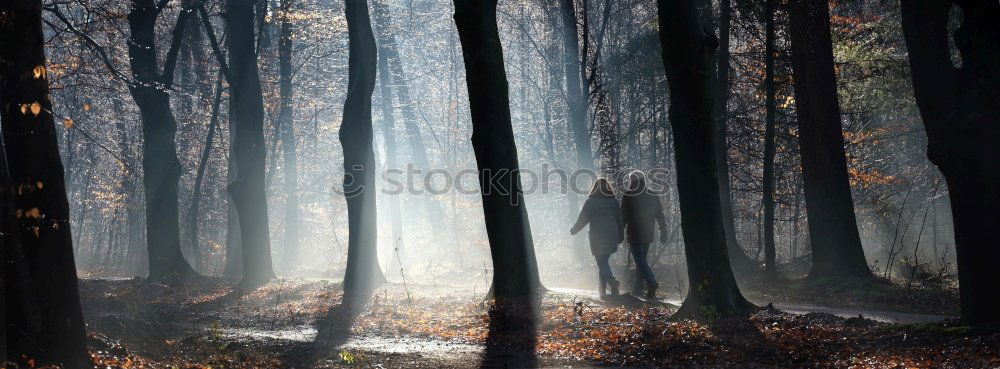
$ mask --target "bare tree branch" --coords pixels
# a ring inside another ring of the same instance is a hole
[[[63,23],[66,25],[67,29],[83,39],[101,58],[107,68],[111,71],[113,75],[131,85],[132,83],[131,79],[117,69],[112,62],[110,58],[102,46],[85,33],[78,30],[72,22],[59,10],[57,6],[50,7],[44,7],[43,9],[52,13]]]
[[[160,79],[165,88],[170,89],[172,85],[174,73],[176,67],[179,50],[183,41],[184,32],[189,16],[193,14],[196,8],[201,6],[205,0],[202,0],[190,6],[184,7],[178,17],[177,22],[172,32],[172,40],[171,45],[167,53],[162,74]]]
[[[69,129],[74,129],[78,131],[88,140],[95,144],[100,148],[112,156],[116,160],[120,163],[131,173],[135,173],[134,168],[129,162],[122,158],[119,154],[115,152],[98,140],[88,133],[89,132],[78,125],[80,124],[75,124]]]
[[[198,8],[204,27],[209,38],[211,47],[214,55],[215,55],[221,70],[227,82],[232,86],[232,78],[227,64],[219,46],[219,44],[211,24],[209,16],[203,4],[200,4]]]
[[[166,6],[170,1],[171,0],[159,0],[156,5],[156,11],[158,15]]]

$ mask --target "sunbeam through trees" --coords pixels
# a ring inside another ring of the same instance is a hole
[[[1000,224],[1000,3],[994,0],[451,0],[0,0],[0,243],[4,368],[366,368],[745,367],[990,368],[1000,367],[1000,290],[993,227]]]

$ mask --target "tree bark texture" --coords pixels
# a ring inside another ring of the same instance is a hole
[[[588,126],[586,119],[588,102],[587,92],[582,89],[582,59],[580,52],[578,28],[574,0],[560,0],[560,12],[563,29],[562,36],[564,47],[564,68],[566,76],[567,108],[567,115],[569,119],[577,156],[577,164],[580,169],[594,169],[594,162]]]
[[[20,334],[7,336],[7,357],[23,355],[35,359],[36,366],[61,365],[67,368],[84,368],[89,366],[73,251],[69,208],[48,86],[40,1],[12,0],[0,2],[0,115],[9,178],[13,194],[16,232],[24,253],[23,264],[27,281],[26,297],[33,301],[40,318],[35,332],[26,332],[14,329],[6,332]]]
[[[173,69],[176,64],[164,66],[164,73],[160,72],[155,36],[155,28],[159,11],[154,0],[132,0],[131,10],[128,16],[129,27],[131,32],[128,49],[132,78],[129,88],[131,94],[140,111],[143,137],[143,187],[145,195],[146,237],[150,280],[158,281],[170,276],[194,274],[193,270],[184,258],[181,249],[178,204],[178,183],[181,173],[181,166],[178,160],[175,140],[177,125],[170,104],[169,88],[173,77]],[[194,11],[184,9],[179,17],[174,36],[179,43],[187,19]],[[176,50],[171,51],[176,60]]]
[[[343,121],[338,135],[343,148],[345,173],[343,187],[348,209],[349,229],[348,258],[344,281],[344,302],[350,304],[363,304],[383,279],[377,256],[377,223],[375,176],[376,167],[374,158],[371,101],[375,86],[377,63],[377,51],[366,0],[346,0],[345,13],[348,25],[349,49],[349,75],[347,96],[344,106]]]
[[[742,273],[756,269],[756,262],[749,257],[740,245],[736,236],[728,162],[728,145],[727,141],[728,129],[728,104],[730,84],[730,48],[731,16],[732,12],[730,0],[720,0],[720,10],[719,33],[720,45],[718,55],[716,86],[716,113],[715,152],[718,171],[720,199],[727,246],[730,260],[735,271]]]
[[[385,148],[385,165],[387,169],[398,169],[397,137],[396,138],[392,91],[389,87],[389,78],[388,61],[384,53],[380,51],[378,55],[378,76],[381,104],[383,141]],[[399,252],[403,245],[403,232],[399,194],[390,194],[388,199],[394,252]]]
[[[961,317],[968,325],[1000,325],[1000,295],[996,283],[1000,278],[1000,270],[995,264],[1000,258],[1000,246],[997,241],[996,227],[1000,222],[1000,149],[1000,70],[1000,23],[1000,4],[993,1],[954,1],[962,10],[961,25],[954,33],[955,44],[961,56],[961,67],[953,67],[948,42],[948,19],[952,2],[941,0],[901,0],[902,24],[908,51],[915,96],[928,138],[927,156],[941,171],[948,185],[954,228],[958,272],[960,284]]]
[[[722,216],[717,173],[714,133],[711,66],[718,40],[703,31],[698,21],[696,0],[657,0],[662,61],[666,71],[670,92],[669,116],[673,133],[682,226],[688,270],[689,292],[676,316],[706,318],[711,315],[745,314],[753,307],[742,295],[736,283],[729,261]]]
[[[493,290],[497,306],[502,309],[517,308],[534,309],[539,282],[533,242],[519,174],[519,166],[509,107],[509,93],[497,23],[497,0],[455,0],[455,20],[463,53],[473,129],[472,144],[476,157],[486,225],[494,271]]]
[[[394,92],[402,114],[402,120],[408,143],[410,147],[414,167],[420,170],[430,170],[427,149],[417,122],[417,114],[410,92],[399,51],[390,11],[384,1],[373,1],[375,22],[378,28],[377,34],[379,45],[378,52],[382,54],[381,58],[385,60],[386,70],[385,76],[392,92]],[[421,205],[426,209],[428,219],[436,239],[444,235],[441,223],[446,218],[440,202],[432,198],[421,201]]]
[[[790,29],[792,45],[792,59],[800,151],[813,266],[809,274],[810,278],[851,277],[868,278],[872,275],[864,255],[859,235],[848,176],[834,66],[831,36],[829,2],[820,0],[796,0],[789,4]]]
[[[230,115],[233,138],[231,154],[235,161],[235,176],[228,189],[234,203],[239,220],[243,267],[241,285],[246,288],[253,288],[265,283],[274,277],[270,248],[267,207],[264,184],[265,170],[265,145],[263,131],[263,99],[255,49],[254,2],[247,0],[229,0],[226,4],[226,24],[228,43],[231,94]]]
[[[200,207],[202,192],[201,190],[209,158],[210,158],[218,125],[223,86],[222,85],[222,76],[220,75],[215,84],[215,90],[210,121],[208,128],[204,147],[196,171],[196,175],[192,195],[187,226],[191,244],[195,268],[203,267],[199,233]]]
[[[775,278],[777,274],[774,226],[775,201],[774,197],[775,177],[774,169],[775,159],[775,131],[776,127],[775,72],[774,47],[775,39],[774,10],[775,12],[774,0],[765,0],[765,68],[766,122],[764,141],[764,157],[762,185],[763,193],[762,203],[763,213],[763,230],[765,262],[765,268],[764,272],[765,278]]]
[[[299,213],[297,160],[294,122],[292,73],[293,25],[289,18],[293,2],[292,0],[281,0],[280,10],[282,14],[280,24],[278,49],[279,53],[279,89],[280,99],[279,126],[281,130],[280,134],[283,152],[283,166],[286,194],[283,249],[283,258],[282,263],[286,270],[294,268],[297,264],[299,248]]]

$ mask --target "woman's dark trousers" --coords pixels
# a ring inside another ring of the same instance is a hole
[[[612,284],[616,281],[609,263],[610,254],[606,255],[595,255],[596,262],[599,269],[599,285],[600,291],[605,291],[605,286]]]

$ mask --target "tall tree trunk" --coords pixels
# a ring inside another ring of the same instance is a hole
[[[717,173],[713,118],[713,97],[710,73],[712,61],[718,42],[713,36],[704,32],[698,22],[696,0],[658,0],[659,33],[662,59],[670,89],[669,114],[673,133],[682,226],[688,270],[689,291],[676,317],[699,317],[708,312],[722,315],[745,314],[753,307],[742,295],[735,281],[728,256],[722,217]]]
[[[790,258],[795,258],[798,254],[799,235],[800,231],[799,226],[801,214],[801,194],[802,192],[800,183],[796,182],[794,190],[795,192],[795,196],[793,202],[793,216],[791,220],[792,224],[791,237]]]
[[[580,74],[564,73],[569,53],[561,49],[559,40],[549,40],[544,45],[544,57],[550,61],[546,63],[548,78],[545,85],[547,92],[543,97],[544,139],[545,152],[554,167],[561,168],[566,166],[561,157],[556,154],[555,135],[553,131],[554,122],[559,120],[559,117],[570,117],[569,108],[557,111],[555,103],[563,92],[563,80],[572,76],[576,76]],[[580,195],[570,187],[566,191],[567,198],[565,210],[562,216],[564,220],[563,225],[565,229],[571,228],[580,209]],[[567,252],[575,257],[574,262],[584,262],[590,259],[589,250],[585,243],[584,234],[572,235]],[[564,15],[564,6],[556,7],[548,6],[545,13],[547,21],[542,32],[560,32],[560,27],[555,21]],[[573,129],[568,127],[567,132],[572,136]],[[556,63],[561,57],[564,63]],[[562,44],[566,45],[564,37]]]
[[[813,266],[809,274],[810,278],[849,277],[869,278],[872,274],[867,264],[860,240],[848,177],[832,50],[829,5],[827,1],[815,0],[802,0],[790,2],[789,13],[795,88],[794,92],[799,130],[799,141]]]
[[[720,0],[720,8],[719,35],[720,43],[717,66],[715,115],[716,119],[715,131],[715,153],[718,171],[720,200],[727,246],[730,260],[735,271],[742,273],[755,269],[756,262],[749,257],[740,245],[736,236],[728,162],[728,146],[727,142],[728,128],[728,106],[730,83],[729,73],[730,65],[730,38],[732,9],[730,0]]]
[[[186,22],[184,26],[185,28],[179,50],[180,55],[179,88],[180,92],[179,96],[180,104],[178,111],[181,121],[190,119],[194,109],[196,100],[196,80],[199,84],[205,82],[196,79],[195,70],[197,63],[194,57],[194,49],[199,48],[199,40],[195,38],[200,35],[200,26],[195,22]],[[189,8],[194,2],[200,0],[182,0],[180,5],[184,8]],[[182,152],[185,151],[182,143]]]
[[[564,47],[564,69],[566,74],[567,106],[567,114],[572,133],[577,155],[577,165],[582,169],[594,169],[594,163],[588,127],[586,120],[587,110],[587,94],[582,88],[582,65],[580,51],[578,30],[574,0],[560,0],[560,11],[563,28],[562,36]]]
[[[226,259],[223,271],[224,276],[231,279],[241,279],[243,275],[243,253],[241,229],[238,213],[235,204],[235,200],[232,194],[227,192],[226,197],[227,216],[226,229]],[[229,150],[230,154],[227,160],[227,179],[230,183],[236,179],[236,161],[233,155],[233,138],[235,137],[234,122],[230,115],[229,124]]]
[[[566,115],[576,154],[576,164],[578,169],[591,170],[595,168],[587,120],[588,100],[588,92],[582,88],[586,55],[581,55],[579,35],[575,6],[575,0],[559,0],[559,10],[562,23],[563,59],[566,83]],[[571,235],[572,241],[571,249],[578,263],[588,259],[583,234]],[[574,190],[578,188],[587,188],[588,184],[573,183],[568,190],[567,197],[570,214],[574,214],[580,210],[579,194]],[[572,176],[576,178],[582,176]]]
[[[396,95],[396,100],[400,106],[408,143],[411,149],[413,164],[418,170],[430,170],[427,150],[417,122],[417,115],[410,94],[391,19],[390,11],[384,1],[373,1],[375,23],[380,31],[377,35],[379,39],[379,52],[383,53],[387,68],[388,81]],[[445,216],[440,202],[434,199],[428,199],[421,202],[425,208],[436,238],[443,235],[440,223],[444,220]]]
[[[961,316],[965,323],[984,326],[1000,324],[1000,296],[995,282],[1000,279],[1000,269],[995,265],[1000,256],[995,229],[1000,222],[1000,146],[1000,83],[1000,26],[996,21],[1000,16],[1000,5],[992,1],[956,1],[962,10],[961,25],[955,32],[954,39],[961,56],[961,67],[953,68],[947,39],[950,2],[942,0],[901,0],[902,24],[908,50],[915,96],[928,138],[928,157],[941,170],[948,186],[954,227],[958,273],[960,284]]]
[[[8,176],[7,160],[2,141],[0,139],[0,295],[4,296],[4,301],[0,302],[0,347],[3,351],[1,358],[6,361],[7,355],[7,336],[8,318],[6,306],[7,296],[7,286],[9,278],[7,272],[9,268],[7,258],[8,249],[19,247],[19,234],[15,233],[16,227],[16,214],[14,208],[14,192]]]
[[[775,36],[774,13],[775,9],[774,0],[765,0],[765,72],[766,120],[764,143],[763,184],[763,197],[762,201],[763,213],[763,229],[765,262],[764,276],[768,279],[773,279],[777,277],[774,226],[774,213],[775,209],[774,190],[775,176],[774,172],[775,152],[775,131],[776,119],[774,50]]]
[[[939,237],[939,214],[937,197],[931,199],[932,223],[931,227],[932,235],[931,243],[932,249],[933,267],[940,268],[942,265],[939,258],[939,247],[938,243]]]
[[[3,311],[0,335],[3,339],[3,359],[10,362],[18,362],[23,354],[32,354],[36,351],[25,352],[25,345],[31,345],[33,341],[46,340],[41,334],[42,330],[38,307],[34,302],[30,281],[21,240],[20,227],[15,204],[15,189],[9,177],[8,162],[3,142],[0,142],[0,218],[0,249],[2,264],[4,301],[0,307]],[[1,6],[0,11],[6,11]]]
[[[279,125],[281,129],[281,139],[283,151],[283,167],[286,191],[285,216],[284,224],[283,257],[282,263],[286,271],[292,269],[297,265],[299,244],[299,211],[296,146],[292,102],[293,96],[292,73],[292,66],[293,28],[290,18],[293,0],[281,0],[281,14],[279,41],[278,49],[279,53],[279,80],[280,100]]]
[[[200,209],[200,204],[202,196],[201,190],[205,173],[214,143],[214,138],[218,125],[221,101],[222,97],[222,75],[217,78],[215,85],[215,92],[210,121],[204,147],[198,164],[192,195],[187,226],[191,244],[195,267],[204,267],[202,260],[202,251],[200,245],[199,229]]]
[[[180,136],[178,151],[182,154],[188,152],[190,147],[196,142],[191,132],[195,125],[194,121],[201,115],[196,110],[204,106],[211,106],[212,82],[206,75],[204,62],[205,54],[202,30],[195,13],[192,20],[186,23],[183,40],[180,47],[180,84],[179,93],[180,107],[176,109],[180,128],[177,135]],[[192,232],[191,224],[197,224],[198,220],[197,207],[189,206],[187,213],[181,212],[181,231],[182,247],[187,247],[191,261],[190,265],[196,272],[201,268],[203,260],[196,225]],[[190,8],[199,4],[203,0],[181,0],[181,7]],[[200,193],[195,192],[190,195],[192,204],[197,196],[200,202]]]
[[[378,60],[379,88],[381,96],[382,126],[383,141],[385,146],[385,164],[387,169],[398,169],[397,156],[397,141],[395,133],[392,93],[389,87],[389,79],[388,62],[384,53],[378,52]],[[394,252],[399,252],[403,244],[403,232],[399,194],[389,194],[388,198],[393,245]],[[374,4],[380,4],[376,0]]]
[[[242,236],[239,216],[232,191],[226,191],[226,230],[225,234],[226,242],[226,256],[223,271],[223,276],[232,279],[242,279],[244,270]],[[235,98],[232,94],[233,80],[232,70],[229,68],[215,35],[207,12],[204,7],[200,7],[199,12],[202,23],[214,54],[220,67],[220,72],[230,85],[230,102]],[[232,106],[229,106],[228,129],[229,154],[227,160],[226,180],[231,183],[237,179],[237,166],[234,146],[237,131],[236,124],[232,115]],[[228,42],[228,35],[224,34],[223,39]]]
[[[123,108],[124,103],[118,98],[114,98],[115,112],[119,114],[119,119],[115,120],[117,138],[119,146],[119,157],[123,160],[124,168],[120,191],[124,195],[126,238],[127,246],[125,250],[127,255],[136,255],[140,249],[145,247],[143,236],[145,219],[141,212],[144,205],[139,200],[141,193],[135,189],[137,187],[134,152],[132,148]],[[140,266],[130,259],[118,264],[124,276],[132,277],[140,274]]]
[[[254,34],[254,4],[245,0],[229,0],[226,4],[226,29],[229,36],[228,43],[231,95],[230,112],[231,126],[234,131],[231,156],[235,161],[235,177],[228,188],[233,200],[239,220],[243,267],[241,286],[251,289],[266,283],[274,277],[270,248],[267,206],[264,187],[265,167],[265,146],[263,128],[264,124],[263,117],[264,112],[261,85],[256,58]]]
[[[149,271],[149,280],[158,281],[171,276],[195,274],[193,270],[184,258],[181,249],[179,226],[178,197],[178,183],[181,173],[181,166],[177,158],[175,138],[177,126],[170,104],[168,91],[173,78],[173,69],[176,64],[166,63],[162,75],[158,70],[155,28],[159,11],[154,0],[132,0],[132,8],[128,17],[131,34],[128,50],[133,82],[129,85],[130,92],[140,111],[143,135],[143,182],[146,210],[146,225]],[[186,10],[181,12],[174,34],[175,42],[180,42],[186,21],[193,12]],[[172,56],[176,61],[176,50],[171,50]]]
[[[455,11],[454,16],[462,48],[473,128],[472,143],[477,163],[486,226],[494,269],[493,292],[498,309],[503,312],[534,311],[539,283],[537,266],[529,222],[522,192],[517,152],[511,121],[508,86],[496,17],[498,0],[454,0]]]
[[[23,354],[34,359],[37,366],[58,365],[72,369],[89,367],[89,363],[74,260],[69,209],[51,102],[49,96],[40,1],[12,0],[0,3],[0,12],[5,20],[0,23],[0,116],[5,153],[10,155],[7,170],[14,192],[15,225],[23,251],[30,295],[41,317],[38,335],[7,336],[7,353]]]
[[[186,33],[190,34],[188,46],[191,48],[191,61],[193,69],[193,73],[197,89],[196,93],[202,100],[203,104],[208,102],[212,95],[212,87],[208,65],[209,57],[205,45],[205,37],[204,32],[200,26],[196,15],[192,15],[193,18]]]
[[[358,305],[364,303],[378,285],[382,283],[382,275],[377,256],[377,214],[376,210],[375,169],[371,107],[371,101],[375,85],[377,62],[377,52],[366,0],[346,0],[345,15],[348,23],[349,45],[349,74],[348,91],[344,106],[343,121],[338,135],[343,148],[345,173],[343,187],[348,209],[349,229],[348,258],[344,281],[344,300],[346,304]]]

